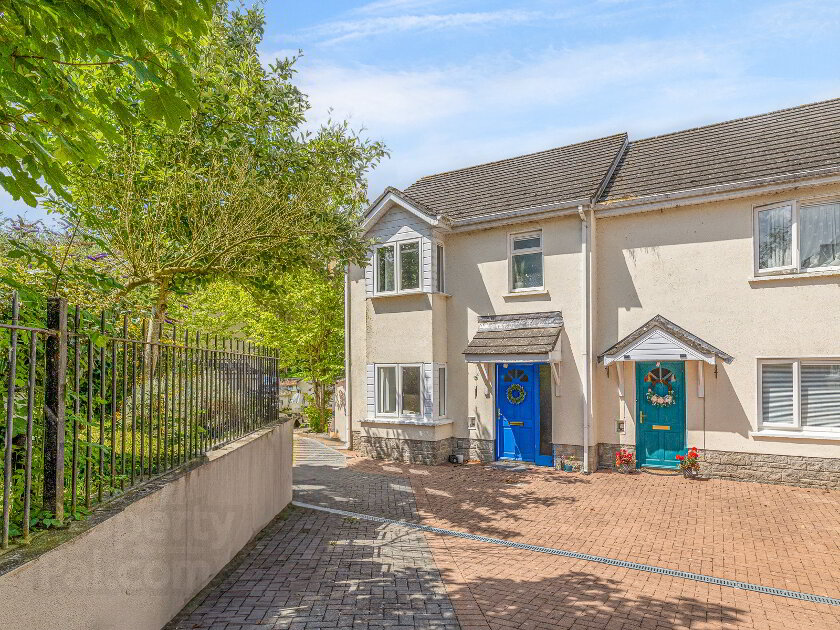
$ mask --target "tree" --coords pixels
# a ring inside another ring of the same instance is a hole
[[[190,325],[214,332],[237,331],[258,343],[279,350],[280,363],[313,384],[314,393],[307,413],[311,427],[317,431],[326,430],[330,415],[329,388],[344,372],[344,347],[343,276],[329,269],[314,269],[300,266],[265,284],[244,287],[230,282],[219,282],[209,285],[186,299],[187,310],[182,319]]]
[[[194,73],[199,99],[189,118],[177,131],[159,121],[138,116],[122,126],[125,143],[103,142],[106,158],[97,165],[71,168],[68,187],[74,196],[72,202],[54,197],[50,203],[90,240],[101,243],[112,264],[123,295],[142,289],[154,291],[157,318],[163,318],[171,294],[194,290],[203,283],[224,278],[255,284],[302,265],[324,266],[330,261],[360,261],[367,247],[360,232],[360,210],[366,199],[364,174],[385,152],[380,144],[361,140],[344,124],[329,124],[311,135],[301,131],[308,102],[292,82],[294,60],[284,60],[264,69],[257,53],[264,21],[261,9],[228,13],[222,4],[209,31],[200,43],[201,55]],[[138,84],[123,80],[120,91],[138,92]]]
[[[11,0],[0,10],[0,183],[16,200],[21,198],[32,207],[42,192],[41,179],[60,195],[66,196],[68,180],[63,170],[68,163],[96,164],[104,155],[99,142],[104,139],[112,143],[120,143],[119,125],[131,125],[140,113],[155,119],[164,119],[174,129],[188,114],[190,105],[196,102],[197,94],[189,63],[195,51],[196,38],[203,33],[212,14],[212,0],[141,0],[134,2]],[[132,94],[115,88],[119,81],[131,79],[139,87]]]

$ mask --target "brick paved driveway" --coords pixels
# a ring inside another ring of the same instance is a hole
[[[223,584],[205,593],[197,609],[178,623],[177,628],[298,628],[449,627],[506,629],[597,628],[840,628],[840,608],[494,545],[298,509],[284,522],[277,522]],[[669,476],[599,473],[587,477],[539,469],[516,474],[479,465],[426,467],[396,464],[337,454],[309,439],[296,444],[295,499],[302,502],[541,545],[840,598],[840,492],[722,481],[689,481]]]

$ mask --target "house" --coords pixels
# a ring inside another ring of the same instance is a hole
[[[305,395],[313,392],[312,384],[300,378],[283,378],[279,380],[279,391],[280,405],[281,409],[287,410],[296,413],[300,413],[305,405]]]
[[[367,209],[363,229],[376,242],[366,266],[347,269],[347,425],[341,429],[367,455],[433,464],[456,452],[483,461],[510,459],[551,466],[574,454],[587,472],[612,465],[617,448],[635,450],[639,467],[676,468],[676,455],[695,445],[701,450],[704,472],[713,476],[840,488],[840,98],[640,140],[620,134],[500,161],[424,177],[404,190],[388,188]]]

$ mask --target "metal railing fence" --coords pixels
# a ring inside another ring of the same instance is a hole
[[[66,518],[81,519],[99,503],[182,465],[214,449],[279,419],[277,354],[240,339],[207,335],[124,313],[87,313],[76,307],[69,312],[64,298],[47,299],[46,308],[34,306],[23,313],[17,293],[13,294],[9,323],[0,322],[0,391],[6,420],[0,428],[0,459],[3,463],[2,548],[6,548],[12,538],[28,539],[33,529],[61,525]]]

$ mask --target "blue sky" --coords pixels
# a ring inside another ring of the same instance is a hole
[[[403,188],[422,175],[549,148],[622,131],[639,138],[813,101],[840,96],[840,1],[826,0],[709,2],[672,0],[506,1],[496,0],[379,0],[364,2],[329,0],[266,0],[267,30],[261,50],[265,62],[303,49],[297,81],[311,99],[310,124],[317,125],[329,116],[347,119],[366,136],[384,141],[392,154],[370,177],[370,197],[375,197],[387,184]],[[26,206],[0,199],[5,214],[15,214]]]

